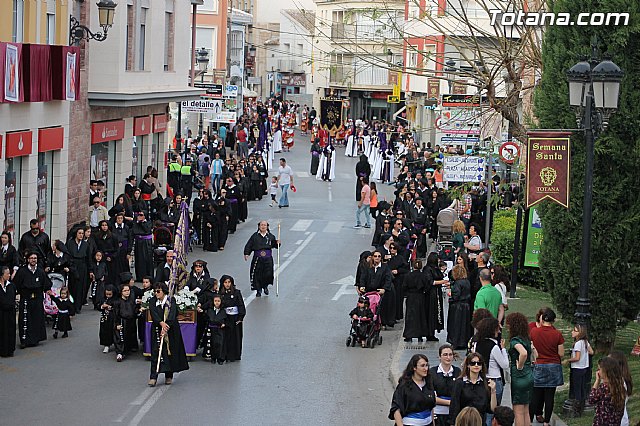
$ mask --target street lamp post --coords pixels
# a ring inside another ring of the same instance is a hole
[[[578,125],[585,133],[586,154],[585,187],[583,215],[581,266],[579,289],[579,294],[576,304],[575,320],[577,324],[590,326],[589,296],[592,212],[593,190],[594,147],[596,137],[607,128],[610,116],[615,113],[618,107],[619,88],[623,73],[617,65],[607,58],[599,62],[596,45],[592,42],[592,55],[590,61],[584,60],[576,64],[566,73],[569,84],[569,96],[570,106],[574,108]]]
[[[201,78],[201,83],[204,83],[204,77],[206,73],[209,60],[209,54],[207,50],[203,47],[197,51],[197,57],[196,61],[197,61],[200,74]],[[203,130],[203,114],[202,111],[199,115],[199,119],[198,136],[202,138]]]
[[[447,79],[449,91],[450,95],[452,91],[453,79],[455,74],[457,70],[456,65],[456,61],[452,59],[448,59],[445,63],[446,67],[445,66],[445,71],[447,74]]]
[[[100,0],[97,4],[98,10],[99,24],[103,31],[94,33],[87,26],[83,25],[73,16],[70,17],[69,40],[69,45],[77,44],[82,40],[91,41],[89,40],[104,41],[107,37],[108,29],[112,27],[115,13],[115,9],[117,5],[113,0]]]

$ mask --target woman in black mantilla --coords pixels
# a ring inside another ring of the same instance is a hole
[[[250,277],[251,285],[252,289],[257,291],[256,297],[260,297],[263,290],[266,296],[269,294],[268,286],[273,284],[274,276],[274,265],[272,253],[272,249],[278,249],[280,245],[280,241],[269,231],[269,227],[267,221],[261,221],[258,225],[258,229],[248,240],[244,248],[244,260],[248,260],[250,254],[253,252],[253,257],[251,262]]]
[[[206,206],[206,210],[203,211],[201,218],[203,231],[200,235],[203,246],[203,251],[217,252],[219,248],[219,227],[217,210],[218,206],[216,202],[209,202]]]
[[[153,276],[153,261],[152,224],[150,221],[146,220],[144,212],[138,212],[137,220],[132,227],[132,233],[135,239],[134,245],[135,269],[136,279],[141,282],[144,276]]]
[[[246,314],[246,311],[241,292],[235,286],[233,277],[227,275],[223,275],[220,280],[221,284],[220,291],[220,295],[222,299],[222,308],[224,308],[227,315],[227,330],[224,337],[225,359],[228,362],[233,362],[241,359],[243,334],[243,320]]]
[[[0,279],[0,357],[13,357],[16,345],[16,312],[15,308],[16,292],[15,286],[9,281],[12,270],[5,264],[0,267],[1,272]]]
[[[111,227],[108,221],[104,220],[99,223],[99,229],[94,236],[97,251],[101,251],[104,256],[103,260],[106,261],[107,269],[107,276],[110,280],[109,284],[118,284],[119,273],[117,273],[117,267],[114,267],[119,247],[118,241],[111,231]]]
[[[178,311],[176,303],[168,294],[168,286],[164,283],[156,283],[154,292],[155,296],[149,300],[149,308],[152,320],[152,348],[149,386],[155,387],[159,373],[165,373],[165,385],[172,385],[173,373],[190,369],[188,363],[177,315]],[[160,357],[159,370],[158,367],[158,357]],[[159,350],[162,342],[162,351]]]
[[[426,293],[425,293],[427,313],[427,341],[439,341],[435,334],[444,329],[443,300],[442,285],[447,282],[443,279],[444,275],[438,266],[438,256],[436,252],[431,252],[428,257],[423,271],[426,275],[428,280]]]

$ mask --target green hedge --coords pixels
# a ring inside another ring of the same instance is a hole
[[[516,210],[500,210],[495,212],[490,246],[494,262],[505,267],[510,273],[513,263],[513,253],[516,224]],[[541,289],[546,289],[539,269],[535,268],[527,268],[519,267],[518,272],[518,283]],[[524,219],[523,218],[521,230],[521,245],[523,241]]]

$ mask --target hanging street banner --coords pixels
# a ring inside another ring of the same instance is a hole
[[[538,259],[543,238],[542,222],[536,208],[532,208],[528,210],[526,231],[525,238],[525,245],[524,262],[523,266],[539,268],[539,259]]]
[[[570,132],[528,132],[526,180],[526,206],[529,208],[548,198],[568,209],[569,201],[570,157]]]
[[[443,179],[447,182],[478,182],[482,180],[485,174],[485,157],[469,156],[447,156],[444,158],[443,173]]]

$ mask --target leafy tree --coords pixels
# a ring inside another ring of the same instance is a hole
[[[568,104],[568,86],[564,72],[578,61],[580,55],[588,55],[591,37],[596,35],[599,50],[612,56],[613,61],[624,70],[625,76],[621,84],[619,110],[610,121],[609,127],[595,142],[594,190],[590,291],[589,290],[592,333],[600,351],[607,351],[615,341],[616,329],[635,319],[640,309],[640,265],[636,238],[640,225],[640,204],[638,194],[640,183],[640,94],[637,89],[640,85],[640,6],[638,2],[618,0],[557,0],[549,2],[552,12],[569,12],[574,18],[583,12],[630,12],[629,26],[551,26],[546,29],[542,52],[544,71],[540,85],[535,95],[535,112],[541,128],[575,129],[575,117]],[[586,152],[583,133],[576,131],[572,137],[571,162],[571,196],[569,209],[545,202],[539,210],[544,224],[545,240],[541,249],[540,264],[544,279],[561,314],[570,319],[574,313],[578,294],[582,240],[582,219]]]

